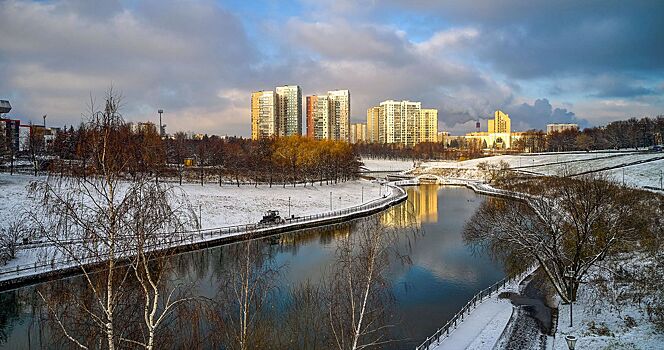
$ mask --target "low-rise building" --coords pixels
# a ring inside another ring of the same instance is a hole
[[[553,123],[551,124],[547,124],[546,130],[547,134],[548,135],[549,135],[556,132],[561,132],[567,130],[578,130],[579,128],[578,124],[572,123]]]

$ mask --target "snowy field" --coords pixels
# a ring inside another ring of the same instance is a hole
[[[181,188],[186,194],[196,213],[200,212],[203,228],[210,228],[259,222],[265,210],[279,210],[283,218],[289,214],[289,196],[291,206],[290,215],[301,216],[325,212],[330,210],[330,201],[334,210],[346,208],[361,204],[364,197],[364,203],[382,196],[380,185],[364,180],[357,180],[334,185],[312,186],[276,186],[260,185],[256,188],[252,185],[243,185],[239,187],[232,185],[207,184],[203,187],[199,184],[184,184]],[[7,213],[0,218],[0,227],[5,227],[15,218],[20,218],[22,213],[31,209],[35,204],[28,196],[26,186],[32,181],[46,178],[27,175],[10,175],[6,173],[0,173],[0,212]]]
[[[367,171],[371,171],[375,172],[380,171],[403,171],[408,170],[413,168],[414,162],[411,160],[397,160],[385,159],[363,158],[362,161]]]
[[[420,172],[434,172],[438,169],[448,170],[453,169],[461,174],[466,170],[477,169],[477,165],[482,162],[497,163],[504,161],[508,163],[512,169],[540,175],[551,175],[576,174],[588,171],[598,170],[617,166],[617,168],[599,172],[622,184],[623,178],[626,185],[634,187],[642,187],[647,186],[659,188],[661,184],[664,167],[664,153],[608,152],[582,152],[580,153],[556,153],[517,155],[506,155],[482,158],[458,162],[426,162],[422,164]],[[636,162],[644,162],[639,164],[630,164]],[[471,176],[475,173],[468,172]]]
[[[572,335],[578,337],[576,349],[640,349],[649,350],[664,349],[664,334],[655,330],[654,326],[649,320],[644,306],[640,309],[634,304],[615,306],[598,299],[590,289],[581,287],[579,291],[578,299],[573,306],[573,326],[570,328],[569,305],[559,305],[559,320],[555,339],[549,338],[553,350],[568,350],[567,344],[564,339],[566,335]],[[631,318],[633,323],[625,322]]]

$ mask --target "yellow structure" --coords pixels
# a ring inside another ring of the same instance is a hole
[[[367,125],[362,123],[354,123],[356,124],[351,124],[350,133],[350,142],[354,144],[355,143],[366,142],[367,136]]]
[[[488,132],[474,132],[466,134],[465,137],[466,141],[471,141],[479,142],[483,148],[494,148],[507,149],[511,148],[512,139],[511,122],[509,115],[499,110],[494,112],[494,118],[488,121]]]
[[[506,114],[499,110],[494,112],[494,119],[488,121],[488,133],[507,133],[507,134],[511,133],[511,121],[508,114]]]
[[[380,139],[380,135],[384,133],[384,123],[385,122],[381,121],[380,115],[381,107],[370,107],[367,111],[367,142],[374,143],[384,143]],[[383,132],[381,134],[381,127],[383,128]]]
[[[437,142],[438,120],[438,109],[421,109],[420,113],[419,130],[419,142]]]
[[[258,91],[252,93],[251,102],[252,139],[255,140],[262,138],[270,137],[277,134],[278,128],[278,123],[275,103],[276,101],[276,95],[274,91]]]

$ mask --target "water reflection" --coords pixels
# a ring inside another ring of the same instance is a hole
[[[502,267],[485,257],[476,255],[465,245],[461,234],[463,226],[484,199],[465,188],[438,187],[434,184],[407,188],[408,201],[379,215],[379,223],[397,232],[397,238],[393,243],[400,254],[409,258],[407,262],[392,255],[385,271],[385,283],[394,302],[392,309],[394,327],[392,337],[404,340],[389,346],[396,348],[412,348],[453,315],[475,292],[488,286],[503,276]],[[309,322],[326,323],[316,318],[307,321],[293,316],[294,311],[308,305],[310,310],[320,306],[315,303],[296,303],[299,308],[294,308],[293,300],[305,300],[328,281],[330,268],[337,264],[340,244],[357,231],[356,223],[315,230],[296,232],[255,241],[255,248],[261,252],[261,264],[279,273],[270,278],[275,288],[268,301],[269,307],[262,310],[263,326],[255,328],[265,337],[272,336],[279,338],[279,333],[282,323],[297,328]],[[71,288],[77,278],[53,282],[0,294],[0,348],[41,348],[45,345],[53,346],[51,324],[46,321],[45,313],[35,295],[35,288],[45,288],[57,285],[63,288]],[[192,294],[215,300],[220,299],[219,292],[229,285],[229,271],[238,271],[238,250],[241,245],[235,244],[182,254],[171,258],[170,282],[193,286]],[[214,328],[213,316],[223,312],[212,306],[204,314],[193,317],[189,308],[180,312],[193,322],[183,323],[175,318],[169,326],[171,345],[177,344],[203,348],[221,345],[226,340],[212,337],[210,330]],[[278,343],[285,348],[292,348],[294,344],[306,344],[322,340],[304,337],[292,344],[282,338]]]

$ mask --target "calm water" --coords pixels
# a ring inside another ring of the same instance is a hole
[[[383,214],[381,220],[383,225],[397,228],[400,233],[398,248],[410,257],[411,264],[391,263],[388,274],[395,301],[395,317],[400,321],[395,332],[403,340],[397,347],[411,349],[442,325],[478,291],[490,285],[504,276],[502,265],[476,253],[464,244],[461,233],[464,225],[484,199],[465,188],[426,185],[407,188],[409,200]],[[262,240],[266,249],[270,251],[271,264],[281,267],[281,277],[278,281],[282,298],[290,288],[305,281],[318,281],[333,261],[339,237],[352,233],[350,226],[300,232]],[[0,348],[15,349],[40,348],[40,338],[49,337],[33,316],[30,300],[34,298],[34,286],[0,294]],[[184,254],[177,257],[180,267],[173,272],[179,279],[195,282],[198,295],[213,296],[219,282],[217,277],[228,263],[228,245]],[[419,229],[416,233],[412,230],[413,225]]]

